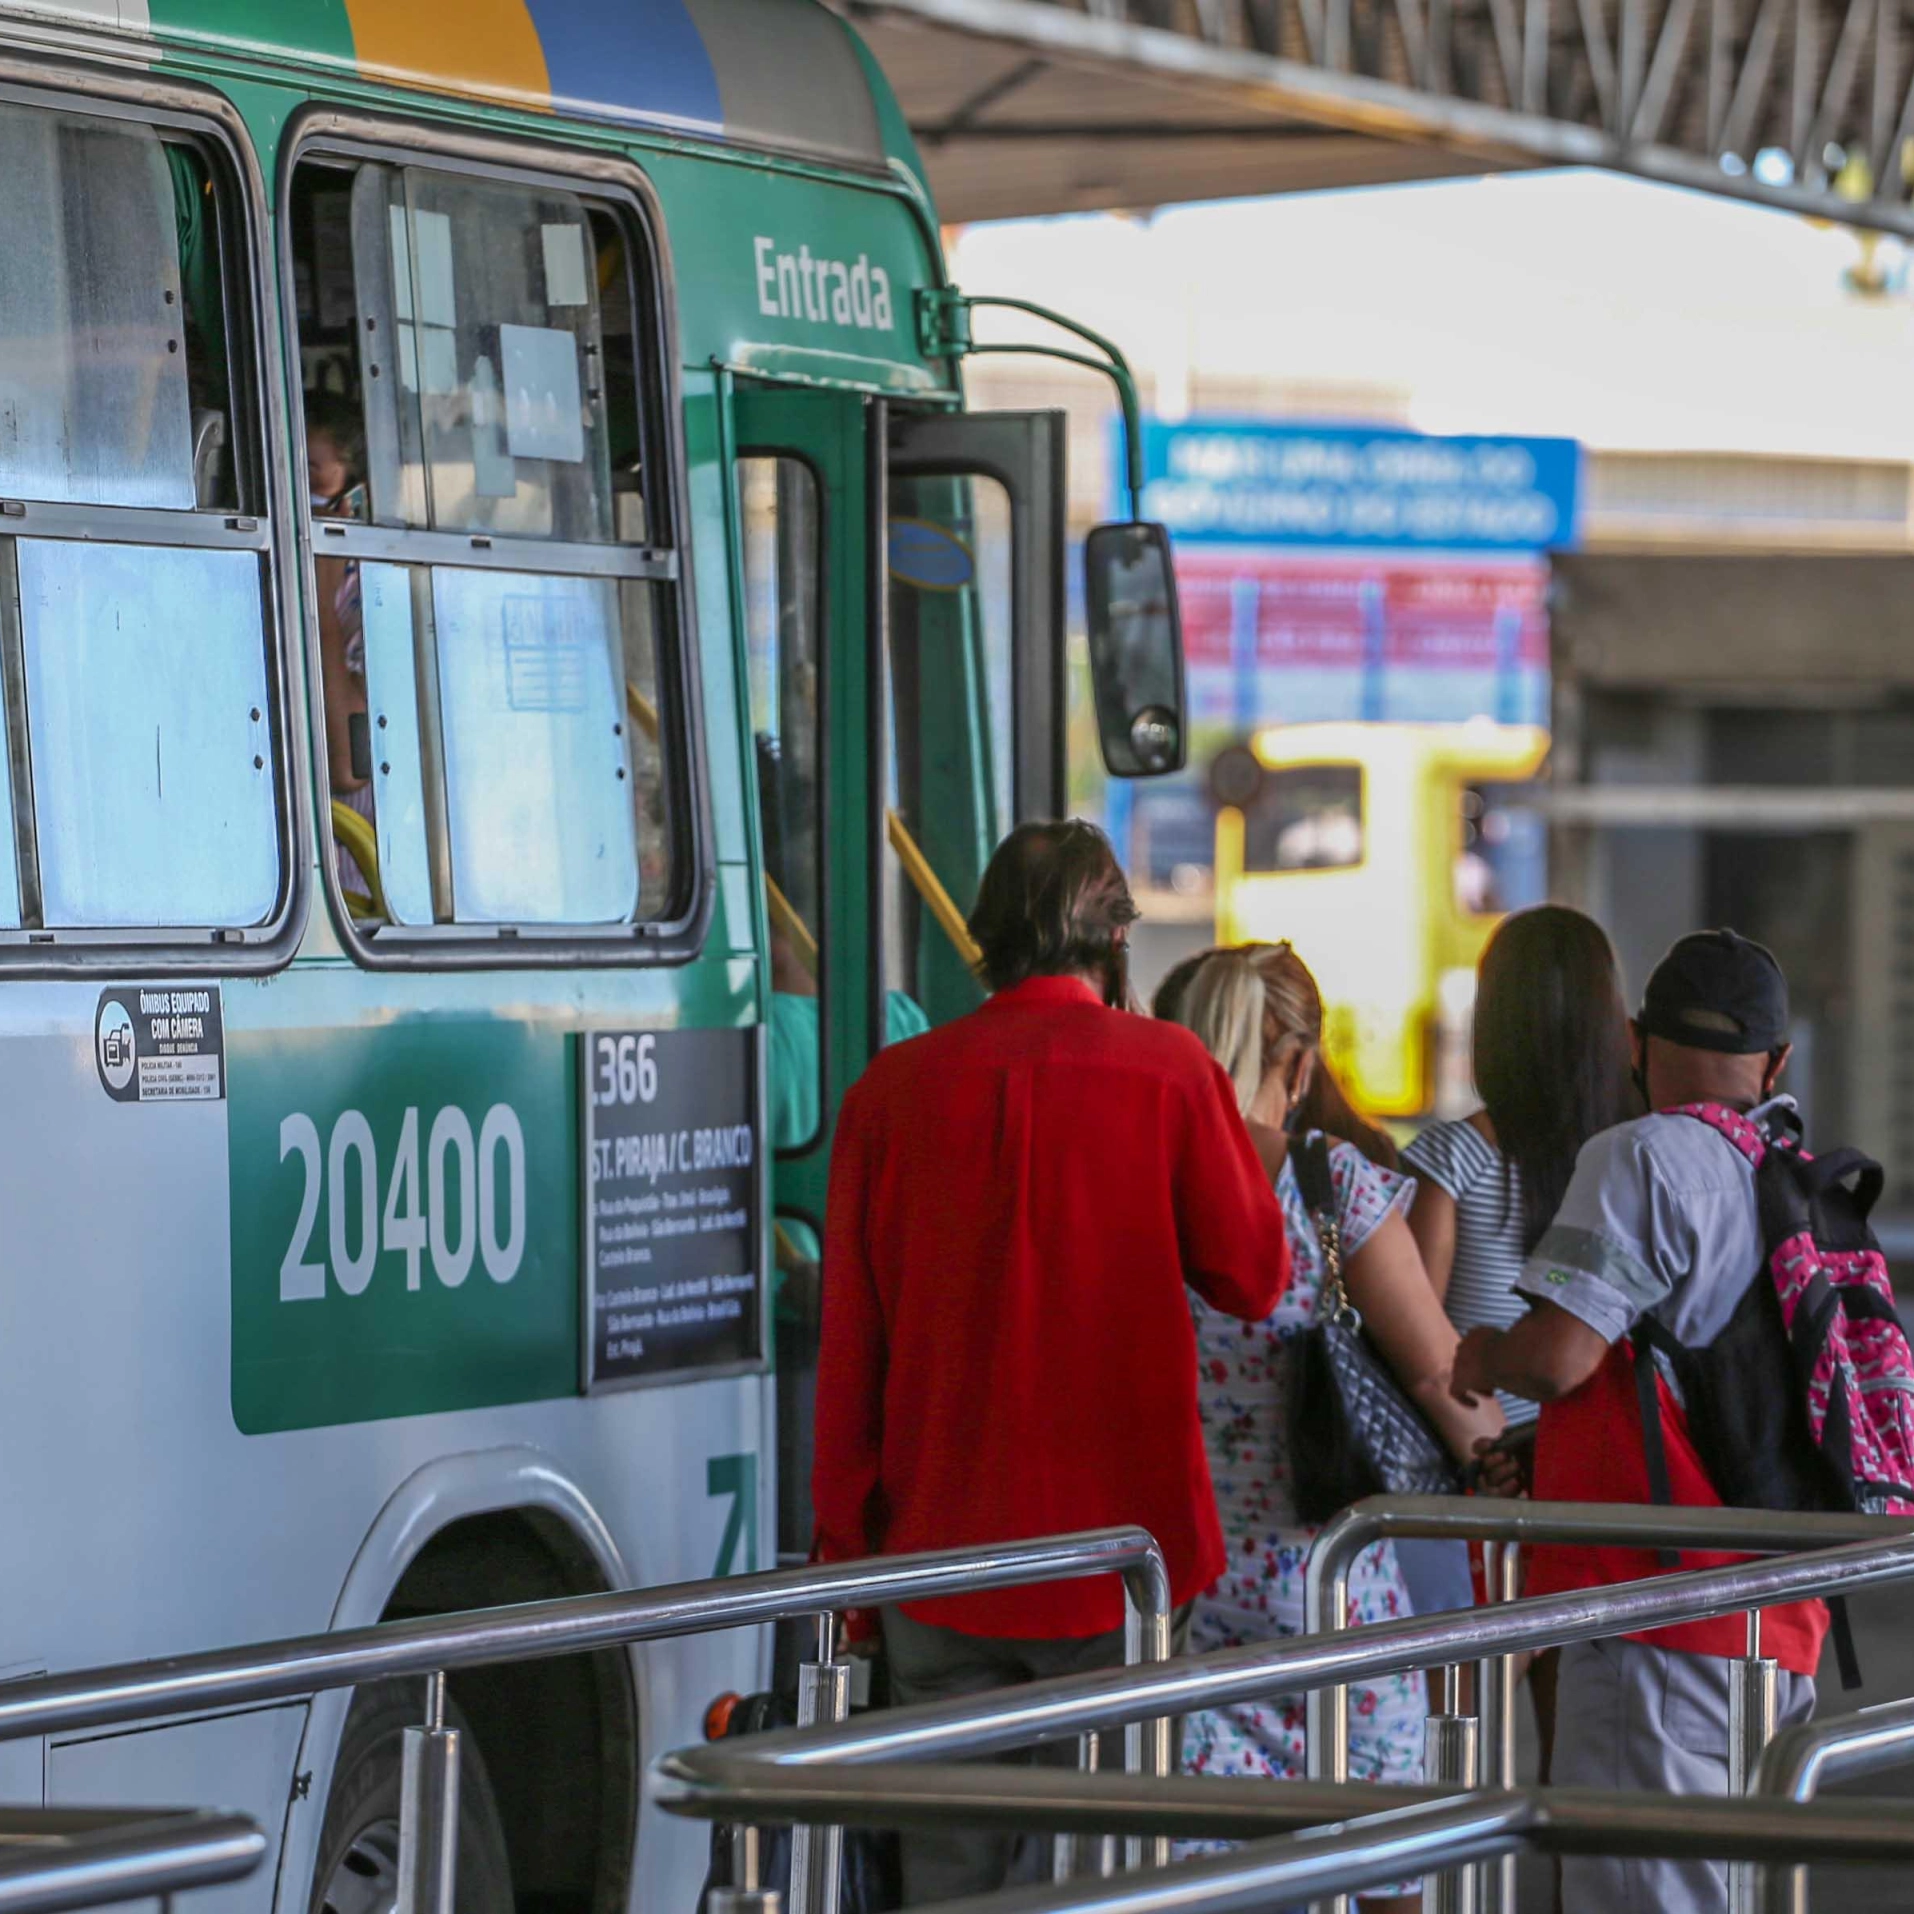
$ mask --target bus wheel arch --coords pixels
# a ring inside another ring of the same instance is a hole
[[[447,1678],[448,1695],[479,1754],[496,1805],[517,1900],[555,1914],[615,1914],[627,1904],[638,1812],[639,1718],[629,1652],[609,1650],[591,1654],[453,1671]],[[409,1564],[388,1601],[383,1620],[411,1619],[477,1607],[605,1592],[610,1587],[593,1555],[566,1524],[546,1509],[520,1507],[468,1515],[435,1532]]]
[[[642,1696],[632,1655],[615,1649],[591,1655],[453,1672],[446,1683],[455,1725],[464,1729],[511,1868],[509,1886],[517,1902],[562,1914],[613,1914],[627,1906],[635,1851]],[[605,1524],[584,1493],[545,1456],[531,1450],[496,1450],[439,1458],[410,1476],[391,1496],[357,1553],[334,1609],[334,1627],[611,1590],[633,1581]],[[379,1785],[379,1777],[349,1772],[368,1758],[368,1735],[393,1721],[392,1689],[405,1691],[415,1721],[423,1721],[424,1682],[416,1680],[316,1698],[303,1766],[317,1754],[321,1789],[303,1841],[289,1828],[288,1859],[310,1886],[278,1898],[281,1910],[319,1908],[340,1856],[334,1802]],[[485,1838],[462,1831],[462,1856],[470,1846],[484,1874]],[[480,1914],[491,1905],[483,1892],[470,1904]],[[365,1858],[378,1861],[376,1839]],[[324,1744],[336,1735],[330,1762]]]

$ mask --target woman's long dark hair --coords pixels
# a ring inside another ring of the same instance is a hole
[[[1520,1180],[1523,1248],[1532,1250],[1560,1206],[1581,1147],[1591,1136],[1634,1115],[1627,1015],[1616,959],[1605,933],[1591,918],[1565,906],[1546,905],[1512,914],[1497,928],[1481,960],[1474,1013],[1473,1071],[1501,1152]]]

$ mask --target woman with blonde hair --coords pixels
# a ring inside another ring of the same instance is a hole
[[[1324,1275],[1322,1251],[1291,1161],[1297,1144],[1314,1133],[1325,1137],[1347,1292],[1380,1356],[1459,1461],[1471,1461],[1475,1440],[1499,1434],[1503,1418],[1493,1402],[1465,1411],[1448,1396],[1447,1381],[1458,1339],[1430,1285],[1405,1219],[1415,1184],[1396,1171],[1394,1144],[1350,1107],[1321,1053],[1324,1011],[1314,978],[1284,942],[1209,952],[1179,979],[1165,1006],[1201,1039],[1228,1075],[1284,1210],[1293,1273],[1291,1285],[1272,1315],[1249,1326],[1193,1301],[1199,1354],[1199,1406],[1228,1555],[1228,1567],[1193,1607],[1191,1647],[1203,1652],[1303,1632],[1304,1570],[1314,1534],[1297,1513],[1287,1438],[1288,1344],[1315,1321]],[[1303,1697],[1296,1696],[1198,1713],[1185,1722],[1183,1756],[1188,1772],[1299,1778],[1305,1771]],[[1419,1675],[1400,1675],[1351,1689],[1350,1773],[1375,1781],[1418,1781],[1427,1698]],[[1359,1559],[1350,1578],[1351,1623],[1379,1622],[1412,1612],[1391,1545],[1385,1541]]]

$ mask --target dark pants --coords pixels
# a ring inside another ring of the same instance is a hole
[[[967,1696],[1036,1679],[1120,1667],[1124,1659],[1122,1629],[1085,1638],[1005,1639],[973,1636],[914,1620],[895,1607],[884,1610],[884,1635],[893,1704],[902,1705]],[[905,1905],[915,1907],[1048,1878],[1051,1844],[1048,1838],[954,1827],[903,1832],[901,1843]],[[1075,1767],[1079,1756],[1076,1740],[1064,1740],[1003,1756],[1008,1761]],[[1120,1754],[1120,1731],[1104,1743],[1116,1742]]]

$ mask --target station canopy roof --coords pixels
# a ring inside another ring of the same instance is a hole
[[[943,218],[960,221],[1438,177],[1540,165],[1596,165],[1901,233],[1914,233],[1914,0],[1633,0],[839,0],[887,72],[919,141]]]

